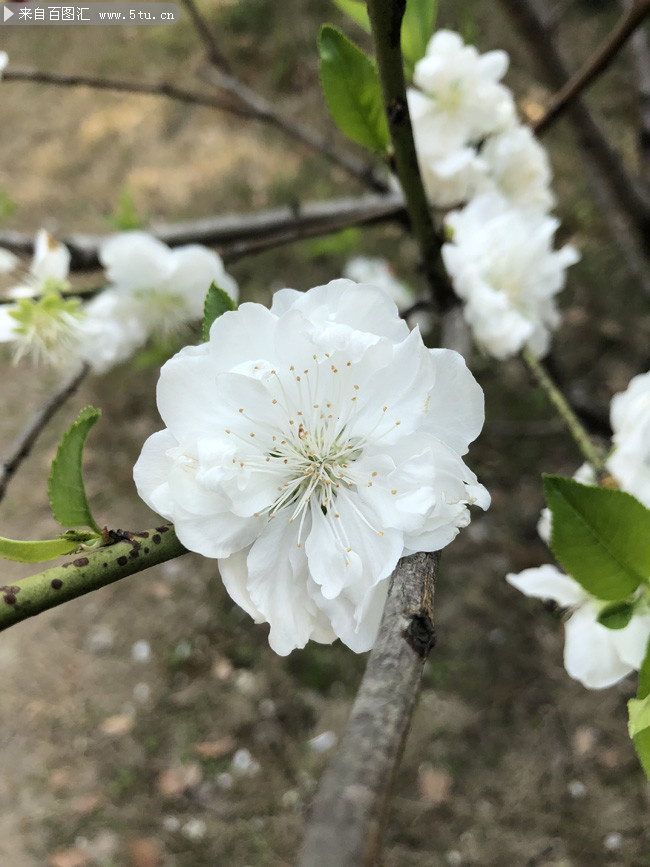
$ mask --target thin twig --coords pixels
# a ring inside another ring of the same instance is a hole
[[[23,461],[29,454],[40,434],[57,411],[77,390],[91,368],[87,364],[83,365],[65,378],[60,384],[45,400],[32,415],[25,427],[17,437],[0,464],[0,501],[4,496],[9,482]]]
[[[368,187],[380,192],[389,190],[386,181],[369,165],[355,156],[337,148],[328,140],[310,128],[284,117],[266,100],[246,87],[236,79],[210,66],[205,74],[227,97],[188,90],[166,81],[150,82],[105,78],[99,76],[50,72],[32,68],[20,69],[8,68],[3,71],[3,82],[24,81],[44,83],[66,87],[80,87],[165,97],[178,101],[223,111],[244,119],[252,119],[272,125],[294,139],[306,145]]]
[[[419,246],[423,269],[438,309],[443,312],[454,304],[455,296],[441,256],[441,242],[436,233],[419,168],[408,106],[400,42],[401,23],[406,4],[387,0],[368,0],[367,6],[371,25],[384,104],[394,152],[394,163],[403,190],[413,234]]]
[[[610,190],[612,198],[636,228],[641,238],[646,236],[650,214],[646,197],[625,169],[620,156],[606,138],[582,97],[576,96],[567,104],[566,112],[584,155],[602,175]],[[560,90],[570,77],[565,64],[556,48],[552,32],[548,25],[549,9],[546,0],[500,0],[501,4],[511,18],[520,34],[526,41],[531,52],[544,76],[553,88]]]
[[[639,101],[639,120],[638,149],[641,180],[644,186],[646,196],[650,196],[650,49],[644,28],[637,28],[631,38],[630,46],[636,70]],[[633,8],[634,0],[622,0],[622,4],[625,9]]]
[[[404,199],[400,192],[386,195],[367,195],[356,198],[344,198],[275,208],[250,214],[229,214],[168,225],[152,225],[150,233],[172,247],[193,243],[218,246],[229,261],[242,255],[243,245],[250,242],[253,246],[265,240],[267,249],[274,244],[337,231],[352,226],[405,218]],[[71,252],[71,269],[76,270],[88,270],[99,267],[98,250],[108,236],[75,233],[61,239]],[[23,255],[33,254],[34,236],[13,231],[0,231],[0,246]]]
[[[380,850],[386,810],[395,771],[399,761],[419,692],[424,664],[435,641],[433,622],[433,597],[439,554],[420,553],[401,559],[392,575],[389,592],[376,643],[373,649],[344,734],[336,754],[322,777],[312,808],[307,834],[298,861],[299,867],[368,867],[376,864]]]
[[[0,631],[51,608],[96,590],[150,567],[187,553],[177,538],[172,525],[164,524],[159,527],[136,533],[117,531],[114,535],[121,540],[100,549],[79,554],[67,562],[0,588]]]
[[[214,36],[206,20],[201,14],[193,0],[182,0],[183,4],[186,8],[199,37],[203,43],[206,51],[206,55],[208,59],[215,67],[220,69],[227,74],[231,74],[232,71],[228,60],[218,45]]]
[[[554,96],[550,105],[543,116],[532,125],[535,133],[539,135],[581,94],[599,77],[616,57],[627,40],[650,13],[650,0],[638,0],[630,5],[613,30],[601,45],[591,56],[579,71],[574,74]]]

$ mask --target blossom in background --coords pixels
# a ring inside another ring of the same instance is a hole
[[[7,293],[10,298],[16,299],[40,296],[48,292],[61,292],[69,289],[68,277],[71,256],[66,246],[56,241],[51,234],[44,229],[40,229],[35,236],[34,251],[28,274],[24,283],[13,287]]]
[[[100,250],[100,259],[107,272],[107,277],[114,290],[122,297],[123,314],[145,322],[150,332],[164,337],[183,330],[186,323],[202,319],[205,298],[211,283],[215,282],[236,301],[238,297],[238,288],[234,279],[225,271],[222,260],[214,251],[196,244],[171,249],[165,244],[145,232],[128,232],[113,236],[103,244]]]
[[[551,331],[558,326],[560,319],[555,304],[555,296],[564,286],[565,269],[576,262],[580,256],[570,244],[557,251],[552,250],[553,237],[558,225],[558,220],[543,214],[514,208],[501,196],[495,193],[486,193],[472,200],[464,209],[447,215],[446,225],[451,232],[451,240],[442,247],[443,261],[453,281],[456,292],[465,301],[464,315],[478,343],[490,354],[500,359],[510,357],[526,346],[539,358],[548,350]]]
[[[276,293],[270,310],[250,302],[214,321],[208,343],[184,349],[163,367],[156,396],[166,428],[148,439],[133,472],[139,493],[151,508],[173,521],[180,540],[189,549],[217,559],[227,591],[257,622],[269,622],[271,647],[283,655],[309,641],[331,642],[337,636],[359,653],[373,646],[391,574],[400,556],[421,550],[432,551],[447,545],[470,519],[468,504],[489,505],[489,495],[460,458],[483,426],[483,393],[456,352],[426,349],[417,330],[410,333],[392,301],[379,288],[340,279],[303,293],[288,289]]]
[[[644,599],[640,597],[629,624],[621,629],[611,629],[598,622],[598,616],[608,603],[596,599],[585,591],[575,580],[552,565],[545,565],[505,576],[507,581],[526,595],[542,599],[551,599],[572,612],[565,623],[564,665],[569,675],[583,684],[586,688],[598,689],[610,686],[641,666],[650,634],[650,609]]]
[[[14,270],[18,265],[20,260],[10,251],[0,247],[0,273],[8,273]]]
[[[632,378],[626,390],[614,396],[611,403],[610,415],[613,432],[613,451],[607,462],[608,469],[620,484],[621,488],[639,499],[646,507],[650,508],[650,372]]]
[[[2,78],[2,74],[5,68],[7,67],[9,60],[8,54],[4,51],[0,51],[0,81]]]
[[[542,211],[547,211],[555,205],[555,199],[550,187],[552,176],[550,165],[546,151],[536,139],[528,127],[517,125],[487,139],[479,152],[485,166],[484,187],[494,187],[513,207]]]

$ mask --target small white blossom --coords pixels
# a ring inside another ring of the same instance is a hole
[[[10,251],[4,248],[0,248],[0,273],[9,273],[17,267],[20,261],[17,256]]]
[[[194,244],[171,249],[147,233],[138,231],[119,234],[106,241],[100,249],[100,259],[107,271],[108,280],[127,304],[127,300],[140,310],[131,314],[147,324],[150,332],[164,336],[181,330],[187,322],[201,319],[206,295],[212,282],[216,283],[236,301],[238,297],[238,287],[233,278],[227,274],[218,254],[200,245]]]
[[[547,211],[554,206],[555,200],[550,188],[552,175],[546,150],[538,142],[529,128],[517,125],[487,139],[480,152],[481,157],[486,165],[487,178],[506,199],[515,207],[540,211]]]
[[[564,665],[569,675],[591,689],[598,689],[610,686],[641,666],[650,634],[650,610],[644,599],[640,598],[629,623],[623,629],[611,629],[597,622],[599,614],[608,603],[596,599],[585,591],[575,580],[552,565],[548,564],[506,576],[507,581],[526,595],[542,599],[552,599],[562,606],[570,609],[571,613],[565,624]]]
[[[459,147],[466,143],[477,142],[486,136],[507,127],[515,119],[515,109],[511,91],[499,82],[508,68],[508,55],[503,51],[491,51],[480,56],[475,47],[464,44],[460,35],[449,30],[438,30],[429,42],[425,56],[415,64],[414,83],[429,100],[428,111],[418,113],[418,131],[423,140],[443,140],[449,149]],[[426,144],[422,152],[426,154]],[[411,92],[409,100],[414,99]]]
[[[329,643],[337,636],[357,652],[369,649],[375,639],[391,573],[400,557],[419,550],[435,551],[449,543],[470,519],[468,504],[489,505],[489,496],[460,458],[481,429],[484,418],[482,391],[456,352],[426,349],[417,330],[410,333],[393,303],[379,288],[338,280],[303,294],[287,288],[275,294],[271,309],[248,303],[214,321],[208,344],[185,348],[162,368],[157,403],[167,428],[149,437],[133,472],[140,495],[156,511],[174,521],[180,541],[190,549],[218,559],[222,578],[231,597],[257,621],[271,623],[269,642],[278,653],[285,654],[311,640]]]
[[[542,214],[516,209],[497,193],[486,193],[474,199],[461,211],[452,212],[447,219],[447,225],[452,233],[452,241],[443,245],[442,256],[457,293],[465,302],[464,315],[478,343],[490,354],[501,359],[512,356],[526,346],[538,357],[543,356],[548,348],[551,331],[559,325],[560,317],[555,305],[555,295],[563,288],[566,268],[578,260],[577,250],[568,245],[557,251],[551,248],[558,221]]]
[[[9,59],[7,52],[3,51],[0,51],[0,81],[2,78],[2,74],[4,70],[8,65]]]
[[[130,300],[111,288],[98,294],[85,305],[84,310],[85,315],[80,325],[81,334],[78,352],[80,358],[87,362],[95,373],[104,373],[115,365],[124,361],[131,357],[137,349],[144,345],[148,337],[148,331],[139,308],[129,303]]]
[[[610,415],[613,432],[612,440],[614,449],[607,462],[608,469],[619,483],[622,489],[636,497],[650,509],[650,372],[633,377],[626,390],[614,396],[611,403]]]

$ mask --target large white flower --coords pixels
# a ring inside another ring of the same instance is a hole
[[[624,490],[638,498],[646,507],[650,508],[650,372],[633,377],[626,390],[614,396],[611,403],[610,415],[613,432],[612,440],[614,449],[607,462],[608,468]]]
[[[630,621],[623,629],[609,629],[598,622],[598,615],[607,604],[592,597],[572,578],[551,565],[545,565],[505,576],[507,581],[526,595],[542,599],[552,599],[562,606],[570,609],[571,613],[565,623],[564,663],[568,674],[588,688],[598,689],[610,686],[641,666],[650,634],[650,609],[645,601],[640,600]]]
[[[481,195],[471,201],[463,210],[451,212],[446,222],[452,233],[452,241],[443,245],[442,256],[457,293],[465,302],[464,315],[478,342],[489,354],[502,359],[513,355],[526,346],[539,358],[547,352],[551,330],[559,325],[559,314],[555,305],[555,295],[563,288],[566,268],[578,260],[577,250],[568,245],[554,252],[551,245],[559,221],[543,214],[514,208],[501,196],[493,192]]]
[[[376,287],[338,280],[303,294],[286,288],[275,295],[271,309],[250,303],[215,320],[208,344],[184,349],[163,367],[156,397],[166,427],[146,442],[133,474],[140,494],[155,511],[174,521],[179,538],[190,549],[217,559],[228,592],[257,622],[270,622],[270,644],[281,655],[309,641],[330,642],[337,636],[356,651],[368,650],[375,638],[390,575],[400,557],[419,550],[432,551],[447,545],[470,519],[468,503],[488,507],[489,496],[460,458],[483,425],[483,393],[456,352],[426,349],[417,330],[410,333],[392,301]]]
[[[172,249],[146,232],[127,232],[112,237],[103,244],[100,250],[100,259],[107,271],[107,276],[114,289],[123,296],[126,310],[127,300],[132,305],[130,314],[146,322],[151,332],[164,335],[180,330],[189,321],[202,318],[204,301],[213,280],[236,301],[238,297],[238,288],[234,279],[228,275],[218,254],[200,245],[194,244]]]

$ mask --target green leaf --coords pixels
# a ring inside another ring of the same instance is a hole
[[[367,11],[366,3],[359,0],[333,0],[338,9],[349,17],[367,33],[371,33],[371,27]]]
[[[552,514],[551,548],[564,569],[591,594],[601,600],[622,600],[634,592],[641,583],[650,581],[650,511],[632,496],[621,491],[582,485],[570,479],[557,476],[544,476],[544,486],[547,502]]]
[[[338,30],[330,25],[324,25],[320,32],[319,47],[321,60],[320,71],[321,83],[328,108],[333,118],[342,131],[351,139],[378,152],[386,152],[390,141],[387,121],[384,112],[379,78],[375,63]]]
[[[629,623],[634,612],[635,604],[624,600],[611,603],[601,610],[597,620],[601,624],[609,629],[616,630],[625,628]]]
[[[79,547],[79,542],[68,539],[60,539],[41,541],[20,541],[0,537],[0,558],[22,562],[36,563],[48,561],[72,552]]]
[[[209,340],[209,335],[210,329],[214,321],[226,312],[237,310],[237,305],[227,293],[213,282],[210,287],[206,296],[204,307],[204,312],[202,326],[202,338],[204,342]]]
[[[437,11],[437,0],[407,0],[406,9],[402,24],[401,44],[407,78],[412,78],[414,64],[425,55],[427,46],[434,29]]]
[[[67,527],[89,527],[99,533],[100,529],[93,518],[88,505],[84,486],[82,470],[82,457],[84,445],[89,432],[101,415],[101,411],[89,406],[82,410],[77,419],[64,435],[58,447],[48,480],[48,495],[53,515],[58,522]]]
[[[646,653],[639,674],[639,682],[637,698],[629,701],[628,706],[629,719],[628,728],[630,735],[633,740],[638,757],[648,779],[650,780],[650,640],[646,648]]]

